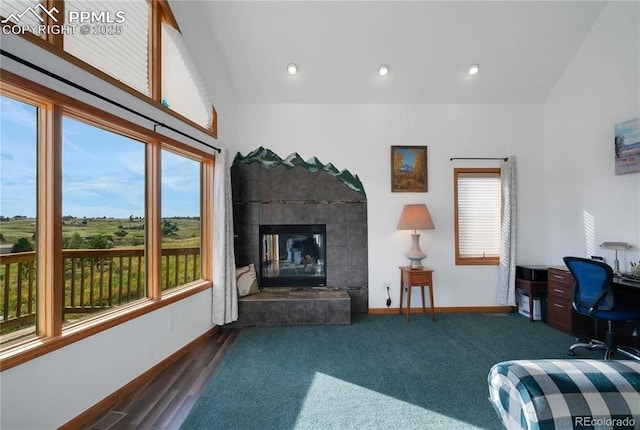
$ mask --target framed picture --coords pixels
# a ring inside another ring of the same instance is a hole
[[[427,192],[427,146],[391,146],[391,192]]]
[[[614,140],[615,158],[615,174],[618,175],[637,172],[640,172],[640,118],[636,118],[631,120],[621,123],[615,125],[615,136]]]

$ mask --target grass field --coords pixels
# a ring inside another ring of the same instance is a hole
[[[139,218],[120,219],[114,218],[85,218],[63,217],[63,238],[71,239],[76,232],[85,241],[100,235],[108,238],[113,248],[130,247],[143,247],[145,234],[144,225],[144,220]],[[168,218],[163,220],[168,223],[167,234],[162,236],[162,248],[173,248],[192,247],[200,245],[200,218]],[[33,244],[36,228],[36,218],[12,218],[8,220],[4,218],[0,223],[0,243],[4,245],[11,245],[21,238],[28,238]]]
[[[143,219],[85,218],[63,217],[63,245],[67,252],[78,252],[70,250],[80,250],[88,248],[111,248],[100,253],[98,258],[86,255],[64,260],[64,305],[66,310],[78,307],[90,313],[64,313],[65,321],[77,320],[94,314],[90,312],[119,306],[146,296],[144,248],[145,227]],[[22,321],[21,317],[33,315],[36,307],[36,296],[35,283],[28,281],[35,278],[35,266],[23,258],[28,255],[35,260],[35,253],[8,255],[8,249],[21,238],[26,238],[35,249],[36,219],[15,217],[10,219],[4,218],[0,221],[0,238],[4,253],[3,257],[14,258],[14,262],[0,265],[0,334],[0,345],[4,340],[3,335],[34,325],[33,318]],[[196,248],[196,250],[164,251],[161,263],[161,287],[163,291],[198,279],[200,275],[200,220],[196,218],[163,218],[162,248]],[[118,257],[118,248],[138,248],[134,256],[129,252],[129,257]],[[100,238],[105,246],[95,246],[94,238]],[[16,262],[15,258],[20,258],[22,262]]]

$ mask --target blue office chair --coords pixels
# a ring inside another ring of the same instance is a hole
[[[593,339],[584,343],[577,343],[571,346],[568,352],[570,356],[575,356],[575,349],[581,347],[589,349],[605,349],[604,359],[610,359],[612,354],[619,353],[629,358],[640,360],[640,350],[616,345],[612,328],[612,321],[640,321],[640,309],[620,302],[615,302],[613,287],[613,271],[609,265],[599,261],[576,257],[563,257],[564,262],[574,277],[573,300],[573,307],[579,313],[595,319],[606,320],[608,324],[604,342]]]

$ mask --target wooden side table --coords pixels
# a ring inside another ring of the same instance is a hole
[[[400,313],[402,313],[403,293],[406,285],[407,291],[407,301],[406,314],[407,322],[410,321],[411,295],[411,287],[421,287],[422,309],[426,314],[425,303],[425,297],[424,288],[426,285],[429,289],[429,293],[431,312],[431,319],[435,322],[435,315],[433,295],[433,285],[432,276],[433,270],[425,269],[412,269],[407,266],[398,267],[401,272],[400,295]]]

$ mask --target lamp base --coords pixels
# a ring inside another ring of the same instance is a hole
[[[423,259],[417,259],[413,260],[410,260],[409,268],[412,269],[423,269],[424,267],[421,261]]]
[[[415,233],[411,235],[412,237],[412,248],[404,256],[410,260],[409,268],[414,269],[423,269],[422,261],[427,255],[420,249],[419,242],[420,234]]]

